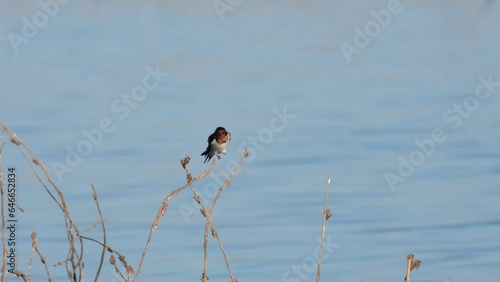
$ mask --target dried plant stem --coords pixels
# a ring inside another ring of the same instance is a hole
[[[117,251],[111,247],[95,239],[81,235],[80,234],[80,238],[86,240],[94,242],[102,246],[104,250],[106,250],[117,255],[118,255],[120,261],[124,264],[126,269],[129,267],[125,260],[125,256],[124,256]],[[128,280],[119,269],[116,264],[116,261],[114,257],[110,258],[110,263],[114,266],[115,270],[124,280],[125,281],[130,281],[130,276]]]
[[[121,276],[123,280],[127,282],[130,281],[129,279],[125,278],[125,277],[122,273],[118,268],[116,264],[116,260],[112,254],[110,257],[110,264],[114,267],[117,274],[119,274],[120,278]]]
[[[197,193],[195,189],[192,185],[188,186],[190,187],[194,195],[194,198],[196,202],[200,205],[202,214],[205,216],[210,220],[213,230],[216,230],[215,226],[212,221],[210,216],[208,215],[207,214],[205,206]],[[206,250],[206,244],[208,236],[208,232],[206,228],[204,235],[204,263],[206,260],[207,253]],[[188,183],[190,178],[190,174],[187,167],[187,163],[189,162],[189,159],[184,159],[188,161],[182,164],[185,169],[186,172]],[[203,281],[208,280],[208,278],[206,270],[206,264],[205,262],[204,264],[204,271],[202,275],[202,277]],[[224,257],[227,259],[225,252],[223,250]],[[220,246],[221,245],[222,247],[222,244],[219,239]]]
[[[205,217],[206,216],[212,230],[212,235],[216,238],[218,242],[224,257],[228,271],[231,277],[231,281],[236,281],[233,276],[230,266],[229,261],[221,240],[219,236],[218,235],[217,230],[210,216],[207,215],[206,209],[201,199],[192,185],[190,187],[194,195],[195,200],[200,204],[202,213]],[[206,236],[204,236],[204,248],[206,247],[205,243],[205,239],[208,238],[208,232],[205,232]],[[205,278],[206,269],[206,265],[204,262],[204,273],[203,278]],[[189,171],[188,173],[187,168],[186,166],[186,171],[187,175],[189,175]]]
[[[318,260],[318,267],[317,271],[316,282],[320,282],[320,273],[322,260],[322,256],[324,247],[325,235],[326,225],[326,221],[331,217],[331,213],[329,209],[328,208],[328,187],[330,183],[330,177],[328,177],[326,185],[325,196],[325,200],[324,213],[322,227],[321,246],[319,255]]]
[[[15,274],[16,277],[24,281],[25,282],[31,282],[31,281],[27,279],[25,274],[20,271],[21,270],[16,269]]]
[[[99,241],[95,239],[81,235],[80,238],[86,240],[94,242],[100,245],[106,249],[109,252],[117,254],[120,257],[125,257],[122,255],[117,251],[111,247],[107,245],[106,245]]]
[[[5,276],[7,260],[7,249],[5,237],[6,222],[5,219],[5,206],[4,199],[6,192],[3,183],[3,177],[1,163],[0,161],[0,185],[1,199],[0,198],[1,203],[1,207],[2,229],[2,233],[3,261],[2,268],[1,281],[5,281]],[[4,141],[0,147],[0,160],[1,160],[2,153],[4,148],[6,144]]]
[[[248,157],[249,153],[248,149],[246,149],[243,154],[242,158],[236,167],[233,169],[219,189],[217,194],[213,201],[209,210],[205,215],[206,219],[205,227],[204,240],[204,264],[203,281],[206,282],[208,281],[207,267],[208,257],[207,252],[209,223],[212,221],[211,216],[217,202],[223,190],[230,185],[230,181],[232,177],[241,166],[245,159]],[[223,252],[228,270],[231,277],[231,281],[236,281],[232,273],[229,262],[226,255],[225,256],[225,251],[218,237],[219,237],[215,229],[212,229],[213,236],[217,238]]]
[[[237,281],[234,277],[229,263],[228,257],[225,251],[224,247],[213,222],[212,221],[211,217],[206,218],[209,220],[212,228],[212,235],[216,238],[218,242],[225,260],[226,266],[232,282]]]
[[[212,212],[216,202],[220,195],[223,189],[227,187],[230,179],[240,167],[246,157],[248,157],[248,149],[245,151],[241,160],[239,163],[228,176],[224,183],[220,188],[216,197],[212,203],[211,207],[209,211],[207,211],[205,206],[193,186],[190,183],[190,187],[194,195],[195,201],[200,205],[202,214],[206,217],[205,230],[203,238],[204,252],[204,262],[202,278],[203,281],[208,281],[207,265],[208,257],[207,251],[208,241],[208,231],[210,226],[212,235],[216,238],[218,242],[224,257],[228,271],[232,281],[237,281],[234,277],[230,265],[229,260],[219,236],[217,230],[213,221],[211,217]],[[189,184],[192,177],[189,171],[187,166],[191,158],[187,157],[183,160],[181,160],[181,164],[185,170],[186,174],[186,178]]]
[[[38,245],[36,240],[35,249],[35,250],[41,261],[45,268],[47,276],[48,281],[51,282],[52,280],[48,267],[45,260],[43,256],[38,248]],[[35,235],[36,237],[36,232]]]
[[[34,257],[36,244],[37,244],[36,233],[37,232],[33,231],[31,236],[32,240],[32,250],[29,261],[28,266],[28,280],[31,280],[31,270],[33,258]]]
[[[410,282],[410,277],[411,267],[413,263],[414,256],[413,254],[409,254],[407,257],[407,266],[406,279],[405,277],[406,282]]]
[[[64,196],[62,192],[55,183],[50,175],[46,166],[38,160],[31,148],[18,138],[17,135],[0,122],[0,126],[10,137],[11,142],[18,146],[19,149],[32,170],[35,176],[57,205],[58,205],[64,216],[67,236],[69,244],[69,248],[67,257],[64,261],[70,281],[83,281],[83,243],[79,236],[79,231],[68,210]],[[41,178],[39,174],[33,165],[33,163],[39,166],[43,171],[52,188],[55,190],[59,197],[59,199],[56,198],[47,185]],[[80,247],[78,252],[75,247],[76,242],[77,239]],[[27,150],[31,158],[30,159],[24,149]],[[72,264],[70,269],[68,263]]]
[[[221,187],[220,187],[218,192],[208,212],[210,214],[212,214],[213,210],[220,195],[224,189],[230,185],[230,180],[234,174],[238,171],[241,166],[246,158],[247,158],[249,154],[248,147],[244,152],[242,158],[238,164],[231,172]]]
[[[103,232],[103,247],[101,255],[101,257],[98,269],[96,273],[95,280],[93,281],[97,282],[104,261],[105,255],[106,247],[105,247],[107,239],[106,236],[106,230],[104,221],[98,199],[97,193],[95,188],[93,184],[91,184],[91,187],[93,191],[93,197],[97,207],[99,214],[102,228]]]
[[[208,243],[208,224],[205,225],[205,230],[203,240],[204,258],[203,271],[202,278],[204,282],[206,282],[209,280],[208,275],[207,269],[208,255],[207,249]]]
[[[154,232],[158,225],[159,221],[164,214],[167,210],[168,206],[168,202],[174,197],[178,195],[181,191],[188,187],[197,181],[207,176],[218,161],[217,157],[212,163],[207,170],[198,176],[193,179],[189,180],[188,183],[181,187],[172,191],[162,202],[160,206],[159,210],[152,224],[146,245],[144,248],[138,268],[132,281],[136,282],[141,270],[143,263],[151,241]]]
[[[409,254],[407,257],[408,262],[407,263],[407,275],[404,280],[409,282],[410,276],[410,272],[414,270],[419,268],[421,264],[421,261],[417,259],[415,259],[413,254]]]
[[[52,280],[48,267],[43,256],[39,250],[38,247],[38,241],[36,235],[37,235],[36,231],[33,231],[31,235],[32,243],[32,255],[31,255],[28,267],[28,281],[31,281],[31,270],[32,260],[35,252],[36,252],[45,268],[47,276],[48,281],[51,282]]]

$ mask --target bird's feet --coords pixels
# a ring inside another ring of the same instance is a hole
[[[222,155],[225,155],[226,154],[225,150],[224,152],[221,152],[217,154],[218,159],[221,159]]]

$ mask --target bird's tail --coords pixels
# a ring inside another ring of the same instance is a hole
[[[209,160],[210,160],[211,157],[209,155],[209,151],[208,149],[202,153],[201,156],[205,156],[205,160],[204,163],[205,163]]]

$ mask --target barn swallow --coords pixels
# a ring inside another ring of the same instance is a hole
[[[208,146],[205,151],[200,155],[205,156],[205,162],[209,161],[216,153],[220,159],[219,153],[225,154],[226,152],[226,146],[229,141],[230,141],[231,137],[230,133],[225,130],[225,128],[221,127],[217,127],[214,133],[211,134],[208,138]]]

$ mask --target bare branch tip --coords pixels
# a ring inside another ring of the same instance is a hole
[[[184,169],[186,169],[186,167],[190,161],[190,157],[188,156],[187,155],[184,159],[180,160],[181,164]]]

